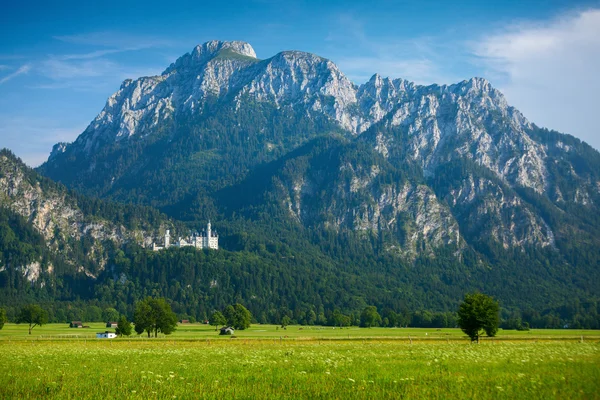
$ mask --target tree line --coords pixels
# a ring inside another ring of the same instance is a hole
[[[489,337],[495,336],[498,330],[499,322],[499,304],[492,297],[479,293],[466,294],[456,314],[458,326],[474,341],[478,341],[483,331]],[[177,318],[166,299],[149,297],[137,303],[134,316],[135,331],[139,336],[145,332],[149,338],[153,335],[157,338],[159,333],[167,335],[172,334],[177,328]],[[219,326],[227,325],[235,329],[243,330],[249,328],[252,321],[252,315],[242,304],[236,303],[225,308],[223,312],[216,310],[211,315],[210,323],[217,330]],[[31,336],[33,328],[48,323],[48,313],[36,304],[31,304],[23,307],[16,323],[28,323],[28,331]],[[381,326],[383,321],[375,306],[368,306],[360,313],[360,326],[367,328]],[[119,319],[115,332],[120,336],[129,336],[132,332],[132,325],[124,314]],[[340,327],[345,326],[350,317],[337,313],[336,317]],[[0,330],[4,327],[6,320],[6,311],[0,307]],[[285,314],[281,321],[281,325],[284,329],[293,321]],[[114,317],[113,310],[108,310],[109,317]]]

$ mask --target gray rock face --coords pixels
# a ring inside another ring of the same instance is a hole
[[[282,205],[294,219],[307,226],[315,226],[322,225],[331,230],[339,231],[347,229],[365,233],[372,232],[382,235],[388,234],[397,238],[389,249],[403,255],[413,256],[424,249],[428,252],[436,248],[450,246],[460,250],[465,245],[460,237],[459,226],[447,206],[439,202],[434,192],[427,186],[406,181],[387,184],[381,184],[376,181],[381,169],[375,164],[367,168],[349,163],[341,166],[339,178],[331,179],[321,172],[304,174],[301,178],[277,179],[277,188],[280,192],[278,198],[282,199]]]
[[[39,182],[33,181],[27,177],[23,165],[0,153],[0,206],[8,208],[28,220],[43,237],[51,250],[57,252],[62,252],[67,256],[72,250],[70,244],[73,239],[77,241],[86,236],[95,243],[89,256],[97,260],[100,271],[104,266],[105,260],[101,258],[104,241],[109,240],[114,242],[118,245],[128,241],[134,241],[141,244],[150,245],[158,232],[148,232],[141,229],[129,230],[123,226],[110,221],[85,215],[77,205],[73,198],[70,198],[66,190],[59,190],[55,187],[42,187]],[[40,262],[36,262],[21,267],[25,276],[32,282],[40,276]]]
[[[419,87],[397,102],[393,110],[386,115],[385,125],[393,131],[404,132],[405,143],[395,143],[396,138],[388,135],[371,138],[374,144],[382,154],[388,155],[390,146],[420,163],[426,173],[431,173],[437,165],[458,158],[469,158],[495,172],[498,176],[512,184],[530,187],[540,193],[547,188],[547,172],[544,162],[546,156],[544,146],[532,140],[527,133],[533,127],[517,110],[507,105],[505,97],[485,80],[480,78],[474,78],[455,85]]]
[[[542,218],[531,211],[515,193],[489,179],[474,176],[470,173],[463,181],[462,185],[452,189],[446,199],[449,205],[456,210],[457,217],[468,220],[473,222],[464,227],[465,234],[472,237],[477,236],[483,237],[490,236],[500,243],[506,249],[519,246],[536,245],[542,247],[554,247],[554,234],[548,225]]]

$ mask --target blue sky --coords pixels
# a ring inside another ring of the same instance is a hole
[[[5,2],[0,15],[0,147],[8,147],[33,167],[44,161],[55,142],[74,140],[102,109],[108,96],[115,92],[124,79],[161,73],[171,62],[198,44],[214,39],[247,41],[253,46],[259,58],[267,58],[283,50],[301,50],[315,53],[333,60],[356,83],[363,83],[375,72],[385,76],[406,78],[422,84],[455,82],[474,76],[483,76],[505,93],[509,101],[535,123],[580,137],[595,147],[600,148],[596,118],[600,82],[600,1],[443,1],[291,1],[263,0],[259,1],[204,2],[106,1],[99,5],[94,2]]]

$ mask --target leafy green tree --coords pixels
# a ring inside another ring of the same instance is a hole
[[[39,305],[35,304],[31,304],[23,307],[21,310],[16,323],[25,323],[29,324],[29,334],[31,334],[32,329],[36,326],[42,326],[48,322],[48,315],[46,311],[42,309]]]
[[[91,322],[98,322],[102,321],[102,310],[100,307],[96,306],[89,306],[86,308],[85,315],[85,320]]]
[[[291,320],[288,315],[284,315],[281,321],[281,326],[282,328],[286,328],[291,322]]]
[[[141,301],[136,304],[134,315],[134,327],[136,334],[141,335],[146,330],[149,338],[152,327],[153,322],[152,317],[152,309],[147,301]]]
[[[226,319],[222,313],[218,311],[214,311],[210,318],[210,324],[214,326],[215,326],[215,331],[218,330],[218,327],[227,324],[227,320]]]
[[[7,320],[6,311],[4,308],[0,308],[0,330],[2,329],[4,325]]]
[[[373,327],[381,325],[382,319],[375,306],[368,306],[363,309],[360,318],[360,327]]]
[[[464,300],[460,305],[457,314],[457,322],[462,331],[470,337],[471,341],[478,341],[483,330],[488,336],[493,337],[497,333],[499,322],[499,304],[491,297],[481,293],[474,293],[470,294],[466,294]]]
[[[333,312],[332,319],[332,325],[341,327],[346,326],[350,326],[352,322],[352,320],[350,316],[342,314],[337,310]]]
[[[232,326],[233,322],[235,318],[235,309],[233,305],[228,305],[223,311],[224,318],[226,319],[226,323],[231,326]]]
[[[170,306],[164,298],[148,298],[137,303],[134,315],[135,331],[139,334],[146,331],[149,338],[152,332],[156,338],[159,332],[163,333],[167,335],[172,333],[176,329],[177,323],[177,319],[176,314],[172,311]]]
[[[105,308],[102,314],[104,322],[110,322],[119,321],[120,315],[120,313],[114,308]]]
[[[227,306],[223,313],[223,314],[227,321],[227,324],[231,326],[235,329],[243,330],[249,327],[251,323],[252,317],[251,312],[242,305],[238,303],[236,304]]]
[[[127,336],[131,335],[132,331],[132,326],[130,322],[127,319],[125,315],[124,315],[119,319],[116,330],[116,334],[122,336]]]

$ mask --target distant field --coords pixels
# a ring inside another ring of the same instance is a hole
[[[422,341],[412,344],[382,337],[374,340],[319,340],[237,339],[192,341],[186,340],[69,340],[0,341],[0,398],[44,398],[57,399],[80,398],[187,399],[205,398],[210,399],[297,399],[406,398],[429,399],[435,398],[518,399],[600,399],[600,345],[596,339],[581,343],[571,340],[535,341],[509,340],[470,345],[466,342]]]
[[[445,329],[425,328],[361,328],[357,327],[339,328],[312,326],[289,326],[283,329],[275,325],[264,325],[254,324],[249,329],[235,332],[236,338],[257,339],[263,338],[315,340],[342,339],[378,339],[382,338],[391,339],[408,340],[409,337],[416,340],[440,340],[467,341],[466,335],[459,329],[449,328]],[[6,324],[0,332],[0,340],[65,339],[95,339],[96,332],[110,331],[114,333],[114,329],[106,328],[104,323],[85,323],[91,328],[69,328],[68,324],[50,324],[34,328],[31,337],[28,333],[26,325]],[[529,331],[500,330],[495,340],[509,339],[514,340],[526,339],[537,340],[551,339],[578,340],[582,335],[586,339],[591,340],[595,339],[600,340],[600,330],[558,330],[534,329]],[[219,336],[214,327],[202,324],[180,324],[174,334],[168,336],[160,335],[170,340],[184,339],[188,340],[195,339],[204,340],[211,339],[231,339],[227,337]],[[131,340],[138,338],[134,333]],[[138,339],[146,338],[145,334]]]

